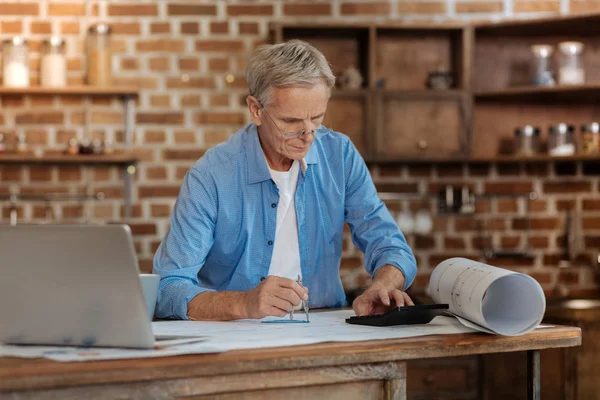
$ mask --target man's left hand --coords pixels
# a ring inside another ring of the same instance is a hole
[[[379,269],[375,275],[373,283],[363,294],[356,298],[353,304],[353,308],[357,316],[377,314],[381,314],[391,310],[396,307],[407,305],[415,305],[410,297],[401,290],[404,286],[404,277],[398,268],[388,265]]]

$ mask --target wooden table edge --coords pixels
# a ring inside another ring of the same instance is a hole
[[[308,345],[233,351],[215,354],[196,354],[155,358],[62,363],[43,359],[0,358],[0,392],[33,389],[43,389],[85,385],[173,379],[200,376],[211,376],[331,366],[372,363],[399,362],[416,359],[435,358],[533,350],[577,346],[581,344],[581,329],[575,327],[555,326],[551,328],[538,329],[525,335],[509,337],[477,333],[450,335],[436,335],[399,339],[391,339],[351,342],[331,342]]]

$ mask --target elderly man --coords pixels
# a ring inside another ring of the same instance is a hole
[[[339,275],[344,223],[349,224],[354,244],[364,253],[365,267],[374,279],[370,287],[352,304],[357,315],[380,313],[394,306],[412,305],[412,301],[404,292],[416,276],[416,263],[411,250],[386,207],[379,198],[365,163],[347,136],[321,126],[335,79],[323,54],[305,42],[295,40],[281,44],[260,46],[250,57],[246,73],[250,93],[246,101],[253,121],[221,144],[209,150],[189,171],[184,180],[172,216],[170,229],[157,251],[154,261],[154,272],[161,275],[156,317],[201,320],[228,320],[285,315],[306,300],[312,308],[346,306],[346,299]]]

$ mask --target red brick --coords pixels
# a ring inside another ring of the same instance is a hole
[[[529,218],[529,223],[527,218],[518,218],[513,220],[513,230],[524,230],[527,228],[527,224],[529,224],[531,230],[556,230],[561,229],[562,225],[562,219],[558,218]]]
[[[52,27],[50,22],[41,21],[37,21],[35,22],[31,22],[30,27],[30,32],[33,34],[44,34],[48,35],[52,33]],[[1,4],[0,7],[2,7]]]
[[[164,143],[166,139],[165,131],[146,130],[144,134],[144,143]]]
[[[217,10],[216,5],[185,4],[169,4],[167,11],[168,15],[173,16],[188,16],[192,15],[213,16],[217,16]]]
[[[416,235],[415,238],[415,242],[414,247],[415,249],[428,250],[435,248],[435,240],[432,236]]]
[[[499,1],[471,1],[467,2],[457,2],[455,6],[457,13],[499,13],[503,11],[503,3]]]
[[[167,178],[167,172],[166,167],[162,166],[148,166],[150,167],[146,167],[146,179],[151,180],[163,180]]]
[[[582,228],[585,230],[599,230],[600,228],[600,217],[585,217],[583,218],[582,219]]]
[[[361,257],[343,257],[340,263],[340,267],[341,269],[352,270],[359,269],[363,268],[363,261]]]
[[[516,213],[518,210],[518,204],[516,200],[512,199],[498,199],[497,202],[497,211],[500,213]]]
[[[195,44],[196,51],[205,52],[223,52],[227,53],[234,52],[240,52],[244,50],[244,43],[240,40],[198,40]]]
[[[223,72],[228,71],[230,67],[229,60],[226,58],[210,58],[208,62],[208,67],[209,71],[214,72]]]
[[[398,4],[397,9],[399,14],[403,15],[416,14],[446,14],[447,10],[446,3],[442,2],[432,1],[422,2],[424,1],[403,1]]]
[[[418,193],[418,183],[380,183],[376,182],[375,185],[378,192],[383,193]]]
[[[85,3],[62,3],[48,2],[48,16],[85,16]]]
[[[343,3],[341,6],[341,15],[389,15],[391,10],[390,9],[390,5],[386,2],[351,2],[347,3]]]
[[[130,227],[133,235],[151,235],[156,234],[156,225],[152,223],[130,223],[128,224]]]
[[[0,15],[26,15],[37,16],[39,13],[39,7],[37,3],[31,2],[20,2],[16,3],[6,3],[0,4]]]
[[[480,225],[478,221],[471,217],[461,217],[457,216],[454,221],[455,231],[458,232],[471,231],[478,230]]]
[[[570,0],[570,13],[588,13],[593,12],[600,11],[600,2],[595,1],[583,0],[585,1],[577,0]]]
[[[201,97],[197,95],[182,95],[180,101],[182,106],[185,107],[197,107],[201,105]]]
[[[152,273],[153,269],[153,259],[139,259],[138,262],[138,267],[141,273]]]
[[[164,125],[174,124],[181,125],[184,121],[184,117],[183,113],[174,112],[166,113],[152,113],[138,112],[136,116],[136,122],[139,124],[166,124]]]
[[[501,238],[501,248],[506,249],[514,249],[519,247],[521,242],[521,238],[517,236],[505,236]]]
[[[178,180],[182,180],[185,176],[187,173],[189,169],[189,167],[177,167],[176,169],[175,178]]]
[[[532,212],[546,212],[548,208],[548,205],[546,200],[532,200],[534,201],[529,201],[529,210]]]
[[[209,101],[210,105],[214,107],[225,107],[229,106],[229,95],[227,94],[216,94],[210,96]]]
[[[469,164],[468,167],[468,174],[472,176],[479,177],[484,177],[489,176],[490,170],[490,165],[486,163],[475,163],[473,164]]]
[[[582,206],[583,210],[588,211],[595,211],[600,210],[600,199],[584,199],[582,203]]]
[[[250,22],[239,22],[239,27],[238,29],[240,34],[248,35],[255,34],[259,34],[260,32],[259,25],[258,23]]]
[[[549,240],[547,236],[531,236],[529,239],[529,245],[534,248],[537,249],[547,249],[549,245]]]
[[[180,32],[183,34],[198,34],[200,31],[199,23],[195,22],[182,22],[180,25]]]
[[[78,22],[61,22],[60,25],[60,32],[65,35],[75,35],[80,33],[80,23]]]
[[[175,131],[174,134],[174,139],[176,144],[195,144],[196,142],[196,132],[194,131],[184,130],[186,131]]]
[[[139,22],[131,23],[112,23],[110,24],[113,34],[118,35],[140,35],[141,30]]]
[[[76,166],[64,166],[59,168],[59,181],[63,182],[66,181],[77,181],[81,180],[81,171],[80,167]]]
[[[591,186],[591,182],[587,181],[570,181],[552,182],[548,182],[544,183],[543,188],[544,193],[567,193],[582,192],[586,193],[592,191]]]
[[[163,152],[163,160],[190,160],[194,161],[200,158],[204,155],[205,151],[204,149],[181,150],[165,149]]]
[[[212,129],[204,131],[204,145],[211,147],[215,145],[225,141],[231,134],[231,132],[224,130],[219,130]]]
[[[138,194],[140,198],[150,198],[165,197],[170,198],[177,197],[180,188],[179,185],[154,185],[152,186],[140,186],[138,190]]]
[[[533,186],[532,182],[521,182],[516,181],[516,182],[489,183],[486,183],[485,188],[485,193],[492,194],[508,194],[527,193],[533,191]]]
[[[30,112],[18,113],[15,120],[17,124],[64,124],[64,116],[63,112],[59,111],[48,111],[46,112]]]
[[[241,125],[244,121],[244,117],[242,113],[234,112],[202,112],[195,115],[195,122],[198,124],[224,124]]]
[[[560,10],[560,4],[559,0],[522,0],[520,1],[518,0],[513,3],[513,12],[518,13],[539,13],[543,12],[550,13],[558,13]]]
[[[10,33],[15,34],[19,34],[23,33],[23,26],[22,21],[2,21],[0,24],[0,28],[1,32],[6,34]]]
[[[463,165],[459,163],[447,163],[449,164],[438,165],[437,172],[438,176],[443,177],[462,177],[464,173],[463,170]]]
[[[141,205],[137,204],[134,204],[131,208],[131,214],[129,217],[137,218],[141,218],[142,216],[142,210]],[[125,207],[126,206],[122,205],[119,210],[119,214],[121,218],[125,218]]]
[[[230,16],[269,16],[273,15],[273,5],[227,5],[227,14]]]
[[[158,8],[157,4],[149,3],[142,3],[120,4],[112,4],[108,4],[108,16],[131,16],[135,17],[146,16],[158,16]]]
[[[52,169],[45,166],[32,166],[29,168],[30,180],[33,182],[48,182],[52,180]]]
[[[444,240],[444,248],[448,250],[462,250],[466,249],[466,243],[464,238],[460,237],[446,237]]]
[[[171,96],[169,95],[152,95],[150,98],[150,105],[155,108],[171,108]]]
[[[171,33],[171,27],[170,23],[166,22],[156,22],[150,24],[150,30],[151,34],[167,34]]]
[[[135,71],[139,70],[139,60],[136,58],[122,58],[120,64],[121,69],[125,71]]]
[[[90,117],[91,123],[95,124],[118,125],[123,124],[123,116],[122,112],[104,111],[92,111]]]
[[[185,50],[185,43],[183,40],[173,39],[156,39],[152,40],[138,41],[136,45],[136,50],[140,52],[167,52],[180,53]]]
[[[151,216],[160,218],[163,217],[169,217],[171,213],[171,209],[170,205],[166,204],[152,204],[151,207]]]
[[[168,71],[170,68],[169,59],[166,57],[154,57],[149,60],[149,66],[150,70],[155,71]]]
[[[291,16],[317,16],[332,15],[332,9],[331,4],[326,4],[322,3],[320,4],[312,2],[308,3],[301,3],[283,4],[283,11],[284,15]]]
[[[526,274],[528,275],[535,279],[536,281],[542,285],[552,284],[552,275],[551,271],[533,271]]]
[[[566,211],[573,210],[576,206],[576,201],[574,200],[557,200],[556,203],[556,207],[557,211]]]
[[[210,23],[210,33],[215,34],[228,34],[229,32],[229,24],[227,21],[221,22],[216,22],[216,21]]]
[[[535,258],[513,257],[499,257],[489,261],[495,266],[503,268],[518,267],[533,267],[535,262]]]
[[[25,133],[27,141],[28,144],[33,145],[46,145],[48,144],[48,140],[49,132],[46,130],[27,130]]]
[[[186,82],[180,78],[167,78],[167,89],[187,89],[191,88],[198,89],[213,89],[216,87],[215,83],[214,78],[210,77],[188,77]]]

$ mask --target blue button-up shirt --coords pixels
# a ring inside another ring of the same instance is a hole
[[[193,165],[184,179],[171,219],[170,229],[158,249],[154,259],[154,273],[161,275],[156,317],[187,319],[187,303],[203,291],[247,291],[255,287],[268,275],[273,249],[277,218],[278,190],[270,175],[258,138],[256,125],[251,123],[221,144],[211,149]],[[365,163],[347,136],[334,132],[316,138],[301,164],[295,199],[301,267],[303,283],[309,290],[311,308],[345,306],[346,300],[339,273],[345,221],[351,229],[353,242],[364,254],[365,269],[372,275],[382,266],[389,264],[398,267],[405,275],[405,290],[412,282],[416,274],[416,262],[411,250],[385,205],[379,198]]]

